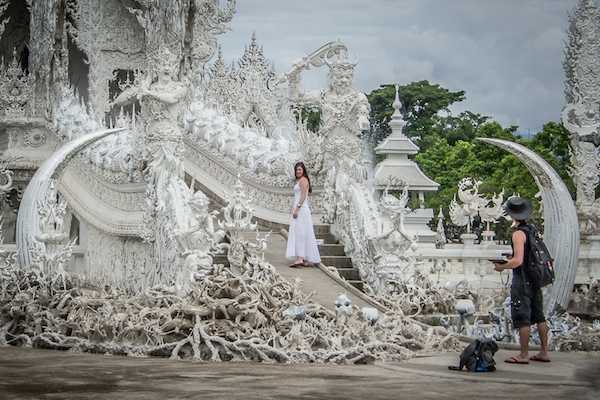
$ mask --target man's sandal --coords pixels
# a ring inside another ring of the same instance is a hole
[[[531,357],[530,358],[531,361],[535,361],[540,362],[547,363],[551,362],[551,360],[546,358],[539,357],[536,355],[535,355]]]
[[[527,360],[523,360],[514,356],[509,358],[504,361],[505,363],[514,364],[529,364],[529,361]]]

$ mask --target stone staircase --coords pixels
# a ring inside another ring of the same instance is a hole
[[[351,258],[347,256],[344,251],[344,246],[338,242],[330,232],[328,225],[314,226],[316,236],[319,243],[322,239],[322,244],[318,245],[322,263],[326,266],[335,268],[341,277],[345,279],[349,283],[361,291],[363,290],[363,283],[360,278],[359,271],[353,266]]]
[[[344,246],[338,242],[330,232],[329,225],[314,225],[316,239],[323,244],[319,244],[319,251],[321,256],[322,264],[328,267],[334,267],[340,276],[353,286],[362,291],[363,291],[363,283],[360,278],[359,271],[353,266],[351,258],[347,256],[344,251]],[[274,235],[282,226],[275,224],[271,224],[265,221],[259,221],[259,231],[264,232],[271,231]],[[214,256],[214,263],[229,266],[229,262],[225,251]],[[220,205],[211,201],[210,211],[216,210],[220,210]],[[282,254],[285,252],[285,248],[281,248]],[[224,242],[229,242],[225,238]]]

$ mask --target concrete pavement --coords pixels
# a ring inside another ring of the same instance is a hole
[[[549,364],[532,364],[525,366],[506,365],[500,362],[498,372],[474,374],[447,371],[447,364],[455,364],[458,354],[445,354],[411,360],[403,363],[382,363],[364,366],[353,366],[301,364],[292,365],[245,363],[200,363],[152,358],[134,358],[7,347],[1,347],[0,352],[0,399],[20,400],[69,399],[101,400],[128,399],[160,400],[173,399],[371,399],[528,399],[538,397],[557,399],[597,399],[600,393],[594,393],[589,383],[576,377],[576,368],[584,368],[591,361],[600,362],[600,356],[577,353],[552,354],[554,361]],[[496,358],[499,362],[509,353],[501,353]]]

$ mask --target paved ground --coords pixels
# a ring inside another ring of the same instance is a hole
[[[600,361],[600,356],[584,354],[554,354],[554,361],[549,364],[531,364],[527,366],[499,365],[499,372],[483,374],[458,373],[447,370],[447,363],[454,364],[457,356],[453,354],[415,359],[404,363],[379,364],[367,366],[293,365],[243,363],[199,363],[158,359],[145,359],[4,347],[0,351],[0,399],[30,400],[59,399],[142,399],[146,400],[185,399],[359,399],[528,399],[538,397],[557,399],[599,399],[600,392],[593,393],[589,384],[574,376],[576,368],[587,368],[588,363]],[[509,353],[501,353],[496,359],[501,360]]]

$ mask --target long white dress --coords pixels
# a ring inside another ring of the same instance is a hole
[[[306,261],[312,263],[318,263],[321,261],[317,243],[314,232],[311,213],[309,205],[308,195],[299,211],[297,218],[291,217],[286,252],[286,257],[291,259],[301,257]],[[299,203],[301,196],[301,190],[298,182],[293,188],[294,196],[294,202],[292,207],[294,207]]]

